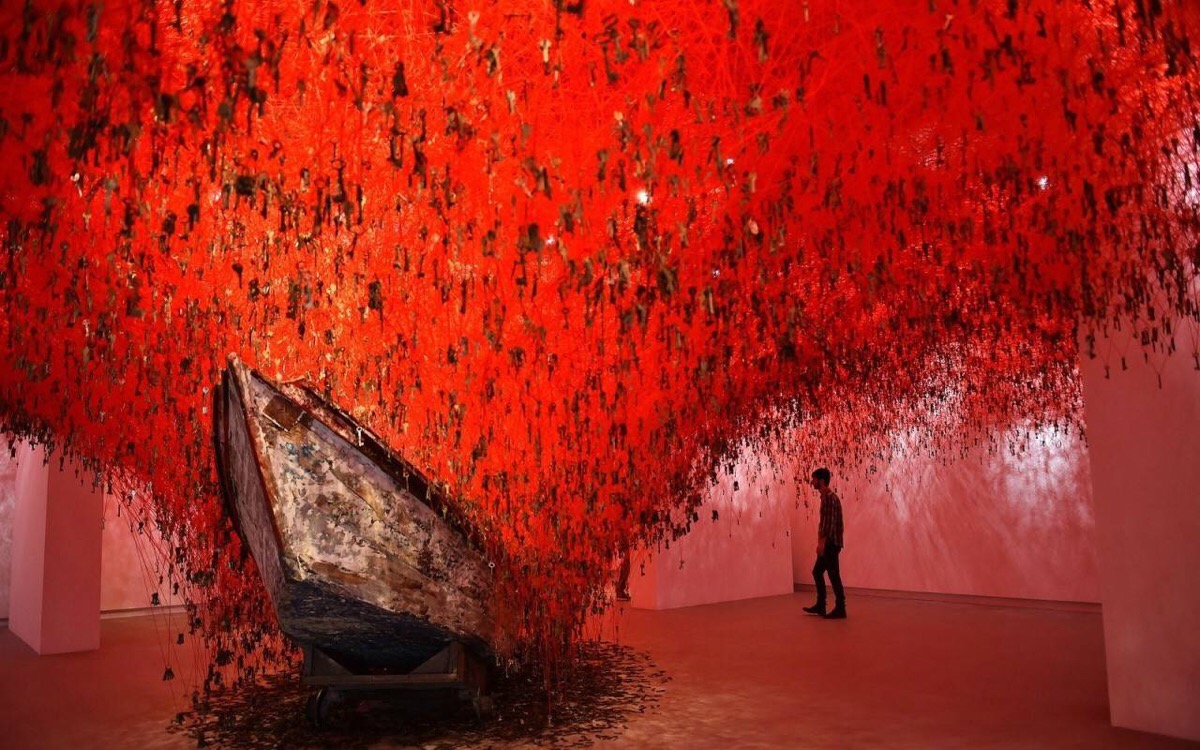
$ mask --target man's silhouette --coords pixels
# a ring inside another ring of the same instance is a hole
[[[843,545],[843,520],[840,499],[830,487],[831,473],[827,468],[819,468],[812,473],[811,484],[820,494],[817,558],[813,571],[817,594],[816,604],[803,609],[807,612],[820,615],[827,619],[846,619],[844,591],[840,575],[839,554]],[[826,613],[826,589],[824,579],[824,573],[828,573],[835,598],[834,609]]]

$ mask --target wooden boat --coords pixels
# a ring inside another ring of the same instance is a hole
[[[314,647],[338,664],[339,673],[359,675],[417,670],[454,644],[464,644],[477,655],[489,653],[494,626],[488,611],[492,572],[446,496],[417,470],[388,449],[381,440],[307,386],[294,383],[272,383],[232,356],[214,398],[214,426],[219,472],[239,530],[258,566],[283,631],[306,647],[306,680],[311,673],[307,656]]]

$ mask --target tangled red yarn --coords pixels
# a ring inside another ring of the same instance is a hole
[[[157,519],[178,547],[165,566],[204,600],[196,618],[220,649],[249,649],[273,629],[254,575],[230,565],[237,544],[216,494],[208,395],[230,351],[273,378],[307,377],[458,496],[500,566],[508,632],[557,654],[601,592],[613,553],[632,537],[658,540],[686,528],[712,469],[746,440],[798,453],[857,456],[900,427],[942,440],[928,414],[949,404],[980,424],[1077,421],[1076,333],[1130,325],[1146,358],[1196,353],[1200,123],[1195,9],[1151,0],[640,1],[380,2],[26,0],[0,10],[0,235],[6,253],[0,278],[0,429],[62,446],[125,487],[150,487]]]

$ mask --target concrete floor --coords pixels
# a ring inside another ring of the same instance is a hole
[[[622,610],[607,622],[622,643],[647,653],[668,678],[644,713],[632,712],[620,728],[591,735],[597,748],[1095,748],[1194,748],[1195,744],[1111,727],[1108,722],[1103,637],[1099,612],[1086,608],[1052,608],[862,596],[852,594],[847,621],[824,621],[801,612],[811,595],[801,594],[667,611]],[[100,651],[38,658],[5,628],[0,630],[0,742],[3,748],[195,748],[195,739],[164,729],[175,714],[188,708],[189,649],[171,650],[174,628],[161,616],[104,620]],[[563,739],[490,740],[476,732],[469,744],[476,747],[521,747],[565,744]],[[401,736],[356,743],[364,747],[408,747]],[[348,746],[343,740],[318,736],[310,745]],[[168,657],[179,677],[167,683],[161,679]],[[458,747],[465,743],[454,740],[417,746]],[[271,737],[258,737],[254,747],[274,746]]]

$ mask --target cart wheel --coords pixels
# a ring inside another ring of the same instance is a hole
[[[329,689],[322,687],[308,698],[306,711],[309,722],[314,728],[318,729],[322,728],[328,718],[332,695]]]

